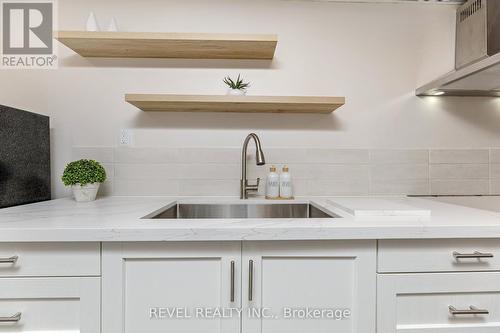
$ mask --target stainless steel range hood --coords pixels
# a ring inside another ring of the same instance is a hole
[[[441,95],[458,96],[500,96],[500,0],[469,0],[457,10],[456,69],[449,73],[417,89],[415,93],[419,96],[437,96]]]
[[[500,53],[485,59],[467,66],[466,67],[452,72],[417,89],[416,96],[439,96],[443,95],[450,96],[489,96],[500,97]]]

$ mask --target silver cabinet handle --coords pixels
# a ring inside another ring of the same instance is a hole
[[[249,260],[249,276],[248,295],[248,300],[251,301],[253,300],[253,264],[254,264],[253,260]]]
[[[14,256],[7,258],[0,258],[0,263],[15,264],[19,258],[17,255],[15,256]]]
[[[460,253],[455,251],[454,253],[453,251],[453,257],[456,259],[477,259],[488,258],[492,258],[495,256],[491,253],[484,253],[477,251],[476,251],[472,253]]]
[[[461,310],[457,309],[453,306],[449,306],[449,310],[450,314],[454,316],[457,315],[489,315],[489,311],[484,309],[478,309],[477,307],[471,306],[466,310]]]
[[[20,312],[17,313],[10,317],[0,317],[0,323],[15,323],[20,321],[22,313]]]
[[[230,302],[234,302],[235,298],[235,262],[231,260],[231,264],[230,268],[231,272],[230,291]]]

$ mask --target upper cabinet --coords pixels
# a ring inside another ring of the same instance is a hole
[[[82,56],[89,57],[134,58],[175,58],[198,59],[245,59],[268,60],[273,59],[277,43],[277,35],[259,34],[223,34],[201,33],[169,33],[147,32],[99,32],[77,31],[60,31],[55,33],[55,38],[63,44]]]

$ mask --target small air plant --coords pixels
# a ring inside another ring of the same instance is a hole
[[[234,95],[243,95],[246,93],[246,89],[251,85],[247,82],[243,82],[243,78],[242,80],[240,73],[235,81],[230,77],[229,76],[224,78],[223,82],[230,88],[229,93],[229,94]]]

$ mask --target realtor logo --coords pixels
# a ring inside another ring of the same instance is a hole
[[[2,68],[54,68],[57,57],[54,55],[53,44],[54,16],[54,5],[53,1],[35,1],[31,2],[11,1],[3,1],[2,6]]]
[[[3,3],[3,54],[52,54],[52,3]]]

